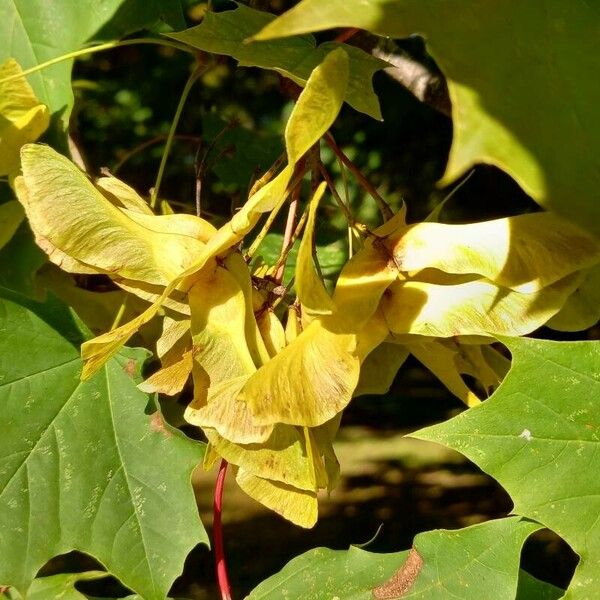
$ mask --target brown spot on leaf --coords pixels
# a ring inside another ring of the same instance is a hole
[[[411,588],[419,574],[424,564],[423,559],[419,553],[413,548],[411,548],[407,560],[399,570],[385,583],[373,589],[372,596],[378,600],[390,600],[400,598]]]
[[[135,376],[136,372],[136,361],[133,359],[128,359],[123,369],[126,374],[133,378]]]
[[[165,422],[162,416],[158,410],[151,415],[150,424],[150,429],[155,432],[161,432],[167,439],[173,436],[172,432],[166,427]]]

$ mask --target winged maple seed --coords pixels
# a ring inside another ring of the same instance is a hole
[[[344,266],[330,296],[313,261],[314,225],[324,185],[318,187],[312,198],[296,265],[297,302],[291,303],[285,328],[253,282],[252,274],[237,247],[263,214],[277,209],[285,202],[296,165],[330,128],[340,109],[348,82],[348,62],[343,50],[335,50],[314,70],[287,123],[285,137],[288,163],[279,174],[255,193],[232,219],[218,230],[201,218],[185,214],[154,215],[142,198],[126,184],[110,176],[93,183],[75,165],[46,146],[28,144],[21,151],[22,176],[16,177],[15,188],[38,242],[53,262],[68,272],[107,274],[120,287],[151,304],[132,321],[83,344],[84,378],[91,376],[140,326],[154,318],[162,305],[165,314],[157,352],[163,366],[139,386],[142,390],[172,395],[181,391],[191,374],[195,392],[184,418],[203,429],[210,444],[204,461],[208,467],[220,456],[237,466],[237,482],[250,496],[299,525],[310,528],[317,520],[317,492],[335,487],[340,470],[332,445],[342,412],[355,394],[385,392],[406,356],[413,353],[457,396],[470,406],[482,400],[464,382],[462,374],[476,378],[487,394],[497,387],[508,369],[508,361],[491,344],[497,336],[524,336],[554,318],[574,319],[578,308],[569,300],[600,260],[600,243],[587,233],[547,212],[464,225],[425,223],[407,225],[402,211],[366,237],[362,247]]]

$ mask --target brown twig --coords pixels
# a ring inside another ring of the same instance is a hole
[[[325,180],[337,204],[344,214],[349,226],[354,227],[356,223],[354,217],[347,206],[343,201],[337,190],[333,181],[329,173],[325,167],[322,162],[319,162],[318,167],[321,174]]]
[[[151,139],[141,143],[126,153],[116,164],[112,169],[111,173],[116,174],[127,161],[135,155],[151,146],[163,141],[169,136],[166,134],[162,134]],[[202,137],[182,134],[176,134],[173,139],[198,143],[201,141]]]
[[[284,248],[274,267],[277,273],[281,269],[285,270],[285,265],[289,254],[294,244],[302,232],[308,216],[308,207],[306,207],[301,216],[287,244]]]
[[[393,212],[387,203],[372,185],[364,176],[360,170],[347,156],[339,147],[332,136],[329,132],[325,134],[324,139],[336,155],[350,171],[356,179],[359,184],[375,201],[383,217],[386,221],[393,217]]]
[[[355,35],[361,30],[357,28],[347,28],[342,31],[334,40],[336,42],[343,43],[347,41]]]
[[[282,241],[281,252],[280,256],[283,255],[290,244],[291,239],[295,228],[297,212],[301,188],[301,184],[299,184],[292,190],[284,232],[284,236]],[[277,284],[281,284],[283,277],[285,266],[285,260],[279,264],[274,276],[274,280]]]
[[[195,203],[197,216],[201,217],[201,202],[202,180],[205,174],[214,163],[224,154],[229,151],[231,147],[227,147],[222,148],[215,158],[211,162],[209,167],[207,164],[208,157],[218,142],[225,134],[239,125],[239,119],[233,119],[223,127],[219,133],[214,137],[202,154],[201,159],[200,156],[202,149],[202,139],[200,138],[194,161],[196,185],[195,186]]]

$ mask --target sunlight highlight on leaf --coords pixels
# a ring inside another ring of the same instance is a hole
[[[12,174],[18,171],[20,159],[19,154],[21,147],[27,143],[37,140],[48,127],[50,120],[48,108],[37,99],[31,87],[24,76],[0,84],[0,176]],[[14,59],[9,58],[0,65],[0,80],[23,73],[20,66]]]

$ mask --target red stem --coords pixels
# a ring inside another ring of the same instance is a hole
[[[357,28],[348,28],[343,31],[336,37],[334,41],[341,43],[345,42],[346,41],[355,35],[361,30]]]
[[[222,507],[223,493],[228,463],[224,458],[221,462],[215,485],[214,497],[213,520],[213,530],[215,561],[217,580],[222,600],[231,600],[231,592],[227,572],[223,542],[222,521],[221,517],[222,513]]]

